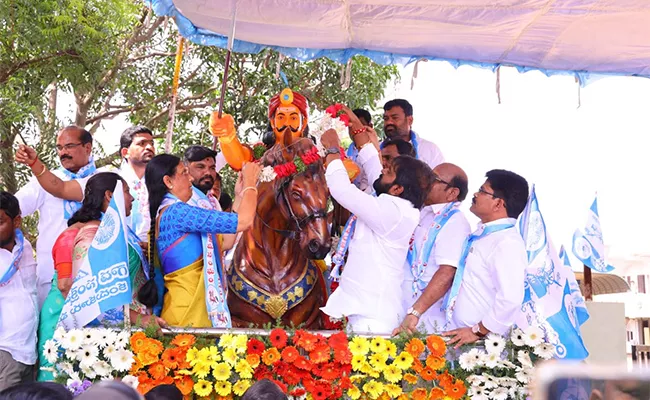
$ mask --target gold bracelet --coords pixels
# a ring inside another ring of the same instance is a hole
[[[38,178],[42,176],[47,170],[47,168],[45,164],[43,164],[43,168],[41,172],[39,174],[35,174],[35,177]]]
[[[258,191],[256,187],[250,186],[245,188],[241,191],[240,195],[241,193],[242,197],[244,193],[246,190],[251,190],[255,191],[256,194],[258,194]]]

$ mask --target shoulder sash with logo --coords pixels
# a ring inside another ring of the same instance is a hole
[[[506,223],[508,224],[488,225],[483,225],[475,232],[469,235],[465,241],[454,279],[452,285],[443,302],[443,309],[440,311],[444,311],[446,316],[446,320],[444,329],[449,329],[456,300],[462,281],[467,258],[474,242],[493,233],[514,227],[513,223]]]
[[[412,285],[413,297],[418,296],[423,289],[429,284],[422,279],[428,265],[429,258],[437,237],[439,233],[445,225],[451,218],[455,214],[459,211],[460,202],[453,202],[444,207],[435,217],[430,227],[423,238],[421,247],[418,249],[415,243],[415,234],[412,235],[407,258],[414,280]]]
[[[0,287],[1,287],[7,284],[18,270],[20,262],[22,257],[24,246],[24,237],[22,231],[19,229],[15,229],[15,236],[16,246],[11,263],[7,265],[0,265]]]
[[[67,180],[72,180],[85,178],[95,173],[97,169],[95,165],[94,158],[91,156],[88,163],[80,169],[77,173],[73,173],[66,169],[61,166],[58,170],[60,172],[64,175]],[[81,208],[82,203],[77,201],[63,200],[63,206],[64,208],[63,213],[66,220],[71,218],[76,211]]]

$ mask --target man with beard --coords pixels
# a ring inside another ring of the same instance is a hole
[[[195,188],[208,198],[213,209],[220,211],[219,198],[214,196],[212,190],[216,180],[217,176],[215,165],[215,158],[218,153],[204,146],[191,146],[184,152],[184,157],[189,173],[192,178],[192,183]],[[196,189],[194,195],[198,195]]]
[[[16,153],[16,160],[29,166],[35,177],[16,193],[23,217],[38,211],[39,215],[37,250],[38,303],[40,308],[50,290],[54,269],[51,251],[55,241],[61,232],[67,228],[67,221],[81,206],[81,202],[87,181],[96,171],[95,163],[91,155],[93,138],[89,132],[79,126],[68,126],[58,132],[56,142],[56,148],[60,161],[61,167],[53,171],[49,171],[47,167],[38,159],[36,151],[28,146],[22,144]]]
[[[343,272],[340,277],[340,285],[332,294],[322,311],[332,318],[348,317],[348,325],[355,333],[368,332],[375,334],[389,334],[398,323],[401,310],[401,283],[404,277],[403,263],[406,258],[411,236],[419,221],[419,211],[432,180],[431,170],[426,164],[411,157],[401,156],[394,159],[388,168],[383,169],[380,176],[369,172],[381,169],[377,150],[370,142],[368,132],[362,131],[354,136],[355,145],[360,149],[357,161],[368,174],[369,181],[373,180],[377,198],[362,191],[350,181],[340,156],[338,136],[334,130],[327,130],[320,139],[326,150],[326,181],[331,194],[336,201],[355,215],[353,236],[349,243],[348,257]],[[351,118],[351,129],[357,131],[361,122],[346,110]]]
[[[438,146],[431,142],[421,138],[414,132],[411,129],[413,122],[413,107],[407,100],[401,99],[394,99],[384,104],[384,132],[389,139],[400,139],[411,143],[414,149],[417,159],[424,161],[433,169],[438,165],[444,162],[444,158]]]

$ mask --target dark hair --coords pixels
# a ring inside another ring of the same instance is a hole
[[[163,384],[155,387],[149,391],[144,396],[146,400],[182,400],[183,398],[182,392],[173,384]]]
[[[406,117],[414,115],[413,114],[413,108],[412,106],[407,100],[403,99],[396,99],[388,101],[385,104],[383,108],[385,112],[395,107],[401,107],[404,112]]]
[[[85,392],[81,394],[78,398],[82,400],[89,399],[104,399],[110,396],[112,399],[119,400],[139,400],[140,396],[138,392],[130,386],[122,382],[113,380],[109,380],[105,381],[102,381],[95,383]]]
[[[288,399],[287,395],[273,382],[268,379],[263,379],[258,381],[249,388],[244,394],[240,400],[284,400]]]
[[[455,175],[449,182],[449,186],[459,189],[459,193],[456,199],[461,202],[464,201],[468,193],[468,180],[463,177],[459,175]]]
[[[63,385],[52,382],[31,382],[17,385],[7,388],[0,392],[0,400],[69,400],[73,399],[72,393],[66,388]]]
[[[393,159],[393,167],[396,174],[396,178],[394,183],[403,187],[403,192],[398,196],[411,202],[419,210],[422,206],[434,180],[434,176],[430,167],[425,163],[412,157],[406,156],[399,156]]]
[[[218,172],[216,173],[215,182],[217,182],[217,181],[221,183],[222,181],[222,177]]]
[[[372,118],[370,112],[364,109],[357,109],[353,110],[353,112],[359,119],[363,119],[369,123],[372,123]]]
[[[21,213],[18,199],[12,194],[8,192],[4,191],[0,191],[0,210],[4,211],[10,219],[13,219],[20,215]]]
[[[412,144],[407,141],[400,139],[395,138],[393,139],[388,139],[383,142],[381,147],[384,148],[387,146],[393,145],[396,146],[399,155],[403,155],[413,157],[415,158],[416,156],[415,150]]]
[[[130,127],[123,131],[120,138],[120,150],[124,148],[129,148],[133,141],[134,136],[138,134],[149,134],[153,136],[152,131],[148,128],[144,126],[140,125],[137,125]]]
[[[101,219],[103,202],[106,191],[114,192],[118,180],[124,181],[118,174],[111,172],[103,172],[93,175],[87,182],[84,194],[84,198],[80,209],[76,211],[68,221],[68,226],[80,222],[82,223]]]
[[[186,162],[192,162],[201,161],[205,159],[210,157],[214,158],[218,153],[215,151],[206,147],[202,146],[194,145],[196,146],[191,146],[187,148],[184,154],[184,158]]]
[[[169,191],[163,180],[164,176],[174,176],[181,159],[176,156],[168,154],[161,154],[152,158],[147,164],[144,175],[149,197],[149,211],[151,219],[151,223],[149,233],[149,243],[148,256],[150,269],[149,274],[149,279],[141,288],[138,295],[138,300],[148,307],[152,307],[158,302],[158,291],[154,280],[155,264],[154,266],[155,252],[155,237],[157,212],[165,196]]]
[[[494,196],[504,201],[508,217],[513,218],[517,218],[525,208],[528,199],[529,191],[529,187],[527,181],[519,175],[510,171],[504,170],[492,170],[486,173],[486,177],[494,193]]]
[[[231,197],[228,193],[224,192],[222,192],[219,199],[219,203],[221,207],[222,210],[224,211],[232,206],[233,202]]]

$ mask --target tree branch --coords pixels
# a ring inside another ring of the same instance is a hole
[[[76,51],[72,49],[56,51],[55,53],[44,56],[22,61],[7,68],[4,71],[0,70],[0,83],[3,83],[7,81],[11,75],[22,69],[26,68],[32,65],[37,64],[50,59],[62,56],[78,57],[79,55]]]
[[[175,53],[171,52],[167,53],[159,52],[154,52],[148,54],[127,59],[124,63],[125,64],[129,64],[145,59],[158,56],[163,57],[168,57],[175,56]]]

